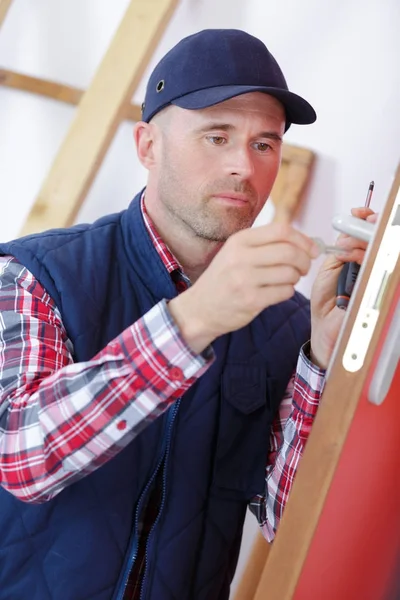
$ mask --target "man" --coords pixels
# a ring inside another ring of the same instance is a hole
[[[289,91],[279,66],[261,41],[238,30],[207,30],[184,39],[159,62],[150,78],[143,107],[143,120],[134,127],[138,157],[149,173],[147,186],[122,213],[105,217],[93,224],[56,230],[1,245],[0,309],[1,386],[0,407],[1,488],[0,495],[0,598],[16,600],[98,600],[139,598],[157,600],[227,600],[237,560],[246,508],[250,504],[269,540],[273,539],[324,386],[324,374],[344,315],[335,306],[335,289],[343,253],[327,260],[315,284],[311,304],[311,339],[308,301],[293,290],[319,252],[311,239],[288,225],[276,224],[250,228],[268,197],[280,165],[282,136],[292,123],[313,123],[315,110],[303,99]],[[362,261],[365,246],[345,236],[339,243],[349,251],[346,260]],[[372,211],[358,209],[355,214],[366,218]]]

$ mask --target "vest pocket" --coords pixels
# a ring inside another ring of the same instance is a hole
[[[232,496],[245,500],[249,500],[257,494],[263,493],[265,485],[265,470],[269,446],[270,429],[273,413],[271,408],[273,395],[273,380],[267,377],[265,366],[261,365],[227,364],[221,377],[220,418],[216,454],[215,459],[214,482],[219,494],[224,494],[223,489]]]

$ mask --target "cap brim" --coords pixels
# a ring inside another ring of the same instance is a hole
[[[199,109],[209,107],[234,97],[251,92],[264,92],[278,99],[284,106],[288,123],[301,124],[310,124],[316,121],[316,113],[312,106],[303,98],[289,91],[277,88],[270,87],[244,86],[236,85],[238,86],[221,86],[204,89],[184,95],[171,101],[171,103],[185,109]]]

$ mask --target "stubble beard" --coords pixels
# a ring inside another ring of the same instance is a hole
[[[240,230],[251,226],[253,222],[253,218],[236,207],[224,207],[222,211],[217,209],[220,207],[212,206],[213,199],[201,199],[196,203],[196,207],[187,207],[183,208],[181,204],[173,204],[166,199],[165,205],[174,218],[182,223],[198,237],[209,241],[218,242],[224,242],[234,233]]]
[[[192,232],[198,237],[208,241],[224,243],[233,233],[252,226],[256,216],[254,212],[254,201],[242,206],[227,206],[219,205],[213,196],[218,194],[218,191],[230,189],[237,192],[248,192],[243,185],[233,188],[232,184],[224,187],[221,183],[210,186],[204,192],[197,191],[195,200],[193,190],[186,193],[182,192],[182,186],[169,169],[167,177],[163,177],[159,182],[159,200],[169,215],[178,226]],[[212,187],[216,188],[214,193]]]

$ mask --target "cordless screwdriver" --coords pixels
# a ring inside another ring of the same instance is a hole
[[[347,309],[351,295],[355,285],[360,268],[359,264],[355,262],[344,263],[339,276],[337,285],[336,304],[337,307],[343,310]],[[372,194],[374,187],[374,181],[370,181],[365,203],[365,207],[369,207],[370,205]]]

